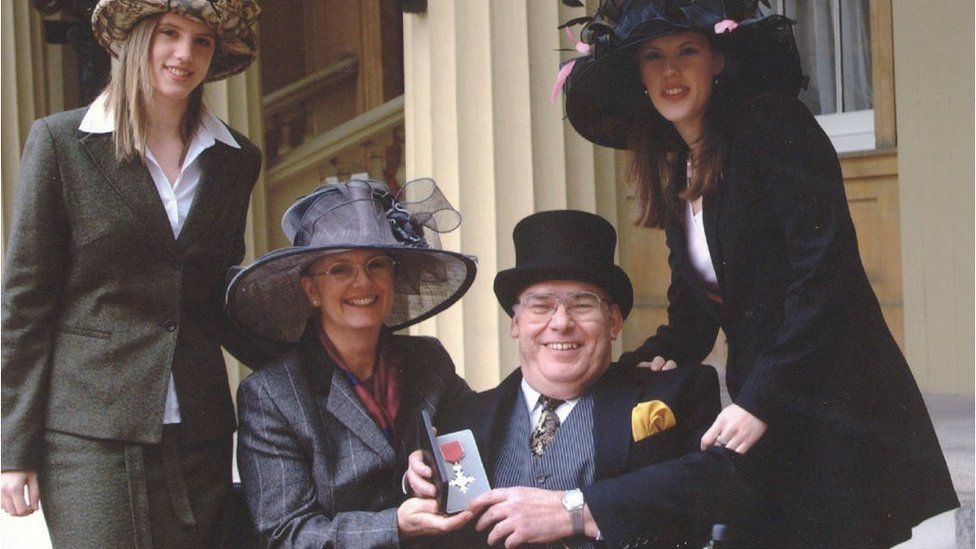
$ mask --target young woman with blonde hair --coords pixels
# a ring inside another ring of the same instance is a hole
[[[225,272],[243,258],[246,212],[262,159],[257,148],[210,113],[203,104],[203,84],[244,71],[256,55],[256,20],[259,10],[255,0],[101,0],[92,11],[94,36],[118,59],[108,88],[88,107],[36,120],[25,145],[10,236],[4,261],[2,508],[11,515],[25,516],[42,506],[55,547],[206,547],[214,545],[231,475],[231,436],[236,424],[220,345],[242,353],[248,350],[231,338],[221,299]]]

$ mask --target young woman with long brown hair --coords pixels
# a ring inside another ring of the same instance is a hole
[[[643,363],[656,370],[700,362],[713,347],[720,327],[728,340],[726,379],[732,400],[701,440],[702,449],[715,444],[745,455],[738,462],[754,475],[761,502],[731,529],[742,547],[887,547],[911,537],[911,528],[922,520],[958,505],[941,451],[915,381],[886,325],[860,259],[837,155],[816,120],[796,98],[802,79],[789,19],[759,13],[756,0],[606,1],[584,30],[590,54],[575,61],[565,85],[568,118],[580,134],[594,143],[631,151],[638,225],[665,229],[672,277],[668,295],[668,320],[641,347],[620,357],[623,364]]]

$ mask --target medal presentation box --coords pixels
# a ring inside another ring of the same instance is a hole
[[[430,417],[426,411],[422,411],[423,419],[427,433],[427,437],[421,436],[422,448],[427,463],[433,465],[434,475],[433,482],[437,488],[437,497],[441,510],[450,515],[461,511],[477,496],[490,490],[490,488],[478,449],[471,431],[466,430],[435,436]]]

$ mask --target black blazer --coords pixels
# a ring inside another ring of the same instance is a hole
[[[669,290],[668,322],[634,352],[624,354],[619,361],[630,364],[659,355],[683,363],[697,363],[710,351],[720,326],[728,341],[727,385],[734,402],[768,423],[770,429],[750,456],[760,475],[769,507],[763,511],[768,520],[759,530],[778,525],[785,531],[805,526],[822,529],[860,519],[868,530],[889,532],[892,544],[910,534],[909,528],[923,519],[958,505],[941,451],[913,376],[889,331],[861,263],[837,155],[815,119],[798,100],[784,96],[767,96],[742,107],[731,119],[729,152],[719,186],[702,200],[705,230],[724,305],[710,303],[689,261],[682,209],[666,228],[672,278]],[[672,200],[684,184],[681,157]]]
[[[700,439],[720,410],[719,387],[715,370],[707,366],[695,366],[655,374],[611,365],[610,369],[591,389],[594,400],[593,432],[595,479],[593,484],[580,488],[607,545],[613,547],[674,547],[684,543],[705,541],[711,523],[730,521],[740,499],[748,495],[735,465],[736,454],[716,446],[704,452],[699,450]],[[496,388],[479,394],[459,407],[444,408],[435,421],[440,432],[450,432],[465,428],[472,429],[489,478],[493,478],[492,463],[506,436],[508,417],[521,391],[522,371],[516,370]],[[676,421],[675,426],[636,442],[632,438],[631,413],[636,404],[660,399],[673,411]],[[468,546],[472,543],[470,531],[467,538],[457,546]]]
[[[236,426],[221,347],[228,325],[221,309],[224,273],[243,258],[245,225],[250,193],[260,170],[261,152],[242,135],[231,130],[241,149],[218,142],[200,156],[203,174],[192,206],[179,238],[175,239],[148,170],[139,162],[118,163],[111,134],[87,134],[77,129],[87,109],[83,108],[35,121],[25,145],[4,268],[2,336],[3,386],[2,469],[36,469],[41,449],[40,435],[45,428],[96,438],[152,443],[160,441],[165,397],[171,370],[175,378],[184,432],[189,441],[229,435]]]

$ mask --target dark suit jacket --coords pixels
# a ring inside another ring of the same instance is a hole
[[[606,374],[590,389],[594,399],[593,430],[595,483],[580,488],[608,546],[652,547],[674,547],[683,542],[700,542],[706,540],[709,526],[716,522],[728,522],[733,516],[736,499],[748,497],[735,467],[735,453],[716,447],[704,452],[699,450],[700,439],[720,410],[719,387],[716,372],[709,366],[696,366],[658,373],[645,372],[611,365]],[[479,394],[452,407],[445,407],[434,422],[441,433],[471,428],[490,479],[494,477],[492,467],[497,453],[504,441],[511,411],[521,392],[522,371],[516,370],[496,388]],[[636,442],[632,438],[631,411],[638,403],[660,399],[673,411],[676,421],[676,426]],[[470,535],[461,545],[472,544]]]
[[[174,374],[184,431],[190,441],[229,435],[236,426],[220,344],[223,331],[222,291],[225,272],[243,258],[244,230],[251,189],[260,170],[261,154],[245,137],[231,130],[241,149],[218,142],[200,156],[203,172],[194,202],[179,238],[175,239],[148,170],[139,162],[117,163],[111,134],[87,134],[77,129],[87,109],[78,109],[35,121],[25,145],[4,268],[2,336],[3,469],[36,469],[41,450],[40,435],[45,428],[96,438],[152,443],[160,441],[165,397],[171,370]]]
[[[920,520],[957,505],[944,459],[916,383],[887,327],[861,262],[837,156],[828,138],[801,102],[787,96],[766,96],[742,107],[729,120],[730,147],[721,184],[703,199],[704,225],[724,304],[717,307],[708,300],[689,260],[682,212],[666,228],[672,278],[669,290],[669,322],[635,351],[619,358],[625,365],[659,355],[685,363],[696,364],[712,349],[719,326],[725,331],[728,344],[727,382],[733,401],[769,424],[769,430],[747,461],[756,465],[768,506],[761,511],[757,532],[777,530],[802,537],[804,528],[827,532],[841,525],[859,524],[863,536],[881,533],[890,544],[905,538]],[[677,181],[671,195],[674,201],[683,185],[684,157],[676,160]]]
[[[418,436],[423,428],[420,409],[433,414],[443,403],[466,396],[471,391],[454,370],[453,361],[435,338],[395,336],[388,342],[402,354],[401,403],[395,425],[395,447],[389,443],[357,397],[346,375],[336,368],[322,348],[314,329],[307,330],[296,349],[244,379],[238,391],[240,430],[238,438],[238,464],[248,509],[266,547],[398,547],[396,509],[405,498],[400,485],[409,453],[418,448]]]

